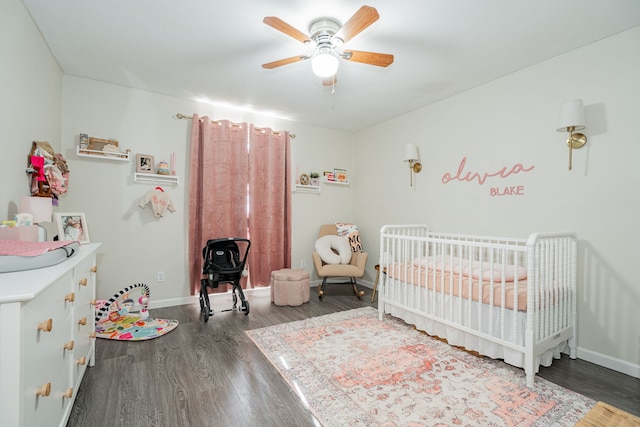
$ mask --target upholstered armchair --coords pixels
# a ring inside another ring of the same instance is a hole
[[[364,291],[358,290],[356,279],[363,277],[368,256],[367,252],[352,252],[350,261],[346,264],[336,263],[325,263],[317,249],[312,253],[312,257],[317,275],[322,278],[322,282],[318,287],[318,296],[322,298],[324,291],[324,286],[328,284],[351,284],[355,295],[359,298],[364,295]],[[319,239],[325,236],[338,236],[337,229],[335,224],[325,224],[320,227],[319,235]],[[349,245],[349,252],[351,250]]]

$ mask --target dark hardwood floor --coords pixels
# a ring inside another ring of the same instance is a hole
[[[158,339],[139,342],[120,342],[98,339],[96,365],[88,369],[77,395],[67,426],[115,427],[160,426],[174,427],[191,426],[316,426],[320,425],[286,382],[246,335],[244,331],[370,305],[371,290],[359,301],[347,286],[329,286],[321,302],[312,288],[311,302],[298,307],[279,307],[272,304],[268,295],[248,297],[251,310],[248,316],[240,312],[216,312],[206,324],[200,318],[198,305],[185,305],[151,310],[151,316],[179,320],[180,324],[177,329]],[[591,398],[609,403],[636,415],[640,415],[640,380],[587,362],[563,357],[548,368],[541,368],[540,376]],[[212,305],[215,310],[230,308],[232,303],[230,297]]]

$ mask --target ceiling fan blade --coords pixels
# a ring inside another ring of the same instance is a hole
[[[303,43],[311,42],[310,37],[290,25],[279,18],[275,17],[265,17],[262,22],[280,31],[289,36],[294,38]]]
[[[344,59],[355,62],[363,63],[382,67],[386,67],[391,64],[394,60],[394,56],[390,54],[386,54],[373,52],[359,51],[353,50],[344,51],[345,56]]]
[[[370,6],[362,6],[340,29],[334,36],[342,39],[345,44],[347,42],[365,29],[377,20],[379,19],[379,15],[376,9]]]
[[[279,60],[268,63],[262,65],[262,68],[269,69],[271,69],[286,65],[308,59],[308,57],[301,55],[297,56],[296,56]]]
[[[334,75],[323,79],[323,86],[332,86],[337,83],[337,79],[336,75]]]

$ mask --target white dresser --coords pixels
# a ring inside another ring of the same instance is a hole
[[[96,251],[100,243],[82,245],[77,254],[63,262],[54,266],[26,271],[0,274],[0,407],[1,425],[23,427],[66,425],[79,386],[87,366],[95,364],[95,336],[94,313],[96,278]]]

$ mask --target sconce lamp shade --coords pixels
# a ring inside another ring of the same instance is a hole
[[[19,213],[29,213],[33,215],[33,222],[36,224],[43,222],[52,222],[52,199],[49,197],[24,197],[20,199]]]
[[[559,126],[557,131],[562,132],[566,132],[568,128],[573,127],[573,130],[580,130],[584,129],[586,124],[584,110],[583,99],[578,99],[564,103],[561,109]]]
[[[406,143],[404,154],[404,161],[413,161],[418,160],[418,156],[417,147],[415,144],[411,143],[407,144]]]

